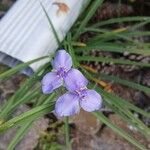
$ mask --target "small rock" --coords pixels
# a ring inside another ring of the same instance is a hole
[[[85,133],[86,134],[91,134],[91,135],[96,133],[100,128],[102,124],[100,122],[95,116],[88,112],[81,110],[80,113],[72,118],[72,122],[75,123],[75,124],[78,129],[79,130]]]

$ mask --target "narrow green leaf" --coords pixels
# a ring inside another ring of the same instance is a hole
[[[37,92],[36,89],[32,92],[34,93],[30,92],[28,93],[21,98],[19,99],[18,100],[16,103],[12,103],[12,105],[9,109],[5,109],[5,107],[3,110],[0,114],[1,119],[2,118],[6,118],[6,116],[9,116],[19,105],[24,104],[24,103],[30,101],[28,100],[32,100],[41,94],[38,90]]]
[[[123,107],[120,102],[116,101],[118,100],[114,101],[114,98],[109,97],[106,93],[101,94],[103,95],[103,100],[104,100],[107,107],[111,108],[114,112],[120,116],[120,118],[121,118],[130,125],[132,125],[134,127],[146,137],[149,137],[150,135],[150,131],[148,127],[140,120],[136,117],[135,117],[133,113],[131,113],[131,112],[127,106],[125,106]],[[115,98],[117,98],[116,96]]]
[[[20,64],[13,68],[1,74],[0,75],[0,80],[3,80],[7,78],[12,76],[14,74],[20,71],[29,66],[29,65],[41,60],[48,58],[48,56],[43,56],[45,57],[42,57],[29,61],[25,63]]]
[[[146,63],[139,62],[127,60],[122,59],[118,59],[106,57],[101,57],[87,56],[81,57],[83,56],[77,56],[77,60],[82,61],[92,61],[97,62],[110,63],[117,64],[128,65],[132,65],[144,67],[150,67],[150,64]]]
[[[21,142],[21,140],[32,126],[32,122],[28,122],[21,127],[20,128],[17,132],[15,136],[12,140],[10,144],[8,145],[7,149],[10,150],[14,150],[16,145],[17,145],[20,140]]]
[[[129,105],[123,105],[123,103],[121,99],[114,95],[103,90],[98,87],[94,88],[98,91],[96,92],[102,93],[100,94],[104,97],[103,101],[104,100],[115,108],[116,109],[112,109],[117,113],[120,114],[121,118],[128,122],[129,123],[137,128],[144,136],[149,137],[150,135],[150,130],[146,125],[145,126],[143,122],[133,115],[133,112],[132,114],[128,106]]]
[[[132,104],[126,100],[125,100],[122,98],[115,95],[111,93],[107,93],[107,91],[105,94],[110,96],[111,97],[115,99],[115,102],[117,99],[119,103],[123,106],[128,106],[128,110],[129,109],[138,113],[139,113],[148,118],[150,118],[150,113],[146,112]],[[92,75],[88,72],[82,67],[81,66],[82,71],[86,74],[86,76],[88,79],[93,81],[93,79]],[[104,93],[106,91],[103,91],[99,88],[97,89],[101,91],[97,91],[100,93]]]
[[[41,1],[40,3],[42,8],[47,18],[50,25],[50,27],[51,27],[57,42],[58,46],[62,45],[61,44],[60,40],[57,34],[57,31],[56,31],[54,26],[45,8],[42,3]]]
[[[11,98],[7,100],[7,101],[4,105],[0,107],[0,118],[2,119],[6,119],[7,117],[7,113],[4,113],[10,111],[12,106],[17,102],[18,104],[19,99],[23,98],[30,89],[30,88],[34,86],[41,76],[43,76],[43,70],[47,68],[49,65],[49,63],[47,63],[47,64],[39,68],[39,70],[35,73],[28,79],[26,81],[15,93]]]
[[[83,29],[94,14],[96,11],[99,6],[100,8],[100,6],[103,2],[105,0],[96,0],[95,2],[94,0],[90,7],[88,13],[87,15],[86,13],[86,16],[83,20],[78,28],[78,29],[73,37],[73,39],[77,39],[80,35],[81,34]]]
[[[68,40],[66,42],[68,47],[66,48],[68,49],[73,61],[73,67],[76,67],[74,68],[78,67],[79,64],[78,63],[76,59],[74,50],[73,49],[72,42],[71,44],[72,38],[71,34],[70,32],[67,36],[66,40]]]
[[[150,35],[150,31],[131,31],[133,32],[129,31],[131,32],[124,30],[126,31],[118,32],[113,31],[111,32],[107,32],[103,34],[98,34],[100,35],[95,36],[89,40],[91,41],[89,42],[99,42],[97,41],[102,42],[106,42],[114,40],[125,39],[123,40],[134,42],[132,43],[137,43],[133,41],[136,41],[130,38],[135,37],[141,36],[139,37],[144,36],[148,36]]]
[[[99,87],[95,87],[95,88],[99,94],[100,93],[103,97],[103,101],[104,99],[107,105],[108,102],[109,105],[108,106],[112,108],[114,112],[115,111],[118,115],[119,114],[122,119],[126,121],[130,124],[136,127],[144,136],[149,137],[150,135],[150,129],[146,126],[137,118],[133,115],[133,112],[132,114],[129,106],[131,106],[130,104],[128,107],[127,103],[125,106],[125,100],[121,99],[121,98],[114,95],[103,90]],[[89,79],[93,80],[93,78],[89,73],[85,72],[88,78],[91,78]],[[91,85],[92,87],[94,86],[92,85]],[[150,118],[150,115],[148,115],[149,116]]]
[[[150,93],[150,88],[147,87],[139,84],[137,83],[136,83],[122,79],[116,76],[110,75],[100,73],[96,75],[95,73],[97,79],[97,77],[99,77],[103,80],[108,80],[109,81],[118,83],[132,88],[146,93]]]
[[[109,127],[115,132],[120,135],[120,136],[124,138],[131,143],[141,150],[146,150],[146,148],[132,137],[126,132],[120,128],[113,124],[100,112],[95,112],[92,114],[105,124]]]
[[[33,121],[37,120],[35,119],[37,118],[33,118],[33,120],[28,121],[30,122],[25,122],[24,125],[23,124],[17,132],[15,136],[12,140],[8,147],[8,150],[13,150],[15,147],[24,136],[32,126]],[[53,93],[49,96],[46,96],[46,99],[43,99],[43,101],[39,103],[36,104],[36,106],[39,106],[43,104],[47,104],[53,100],[55,96],[55,93]]]
[[[76,52],[80,51],[78,52],[90,51],[94,50],[99,51],[103,51],[114,52],[121,53],[128,52],[136,54],[141,54],[145,56],[149,56],[150,54],[150,50],[148,48],[144,48],[143,44],[141,42],[141,46],[138,46],[134,44],[128,43],[121,43],[103,42],[98,41],[96,42],[90,42],[86,44],[87,45],[82,48],[76,48],[75,50]]]
[[[13,118],[8,121],[3,123],[4,124],[0,124],[0,132],[2,132],[10,128],[15,126],[20,125],[20,124],[25,122],[33,119],[33,118],[37,118],[36,119],[42,116],[43,115],[47,114],[47,113],[52,111],[54,106],[54,105],[53,101],[52,103],[48,105],[48,104],[43,105],[33,108],[33,109],[26,112],[20,115]]]
[[[118,18],[114,18],[104,21],[102,21],[91,26],[94,27],[98,27],[112,24],[117,23],[130,22],[145,21],[150,20],[150,17],[146,16],[132,16],[134,17],[130,16],[131,17],[124,17]]]

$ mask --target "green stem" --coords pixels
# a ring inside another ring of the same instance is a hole
[[[69,135],[70,131],[69,133],[69,125],[68,121],[69,123],[69,118],[67,117],[65,117],[65,139],[67,150],[71,150],[72,149],[71,146]]]

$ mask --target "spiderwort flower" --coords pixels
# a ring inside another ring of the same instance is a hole
[[[64,78],[65,78],[69,70],[71,69],[72,65],[72,60],[70,55],[64,50],[59,50],[56,54],[56,55],[53,61],[52,60],[52,65],[53,69],[52,72],[47,73],[43,78],[42,81],[42,90],[44,94],[48,94],[53,92],[54,90],[63,85]]]
[[[53,70],[45,75],[42,80],[42,89],[44,94],[52,93],[53,91],[64,84],[68,92],[58,98],[55,105],[55,111],[57,116],[60,117],[67,116],[71,116],[79,112],[80,111],[80,107],[89,112],[97,110],[101,107],[102,102],[102,98],[101,97],[95,90],[91,90],[87,89],[88,80],[87,80],[79,70],[75,69],[71,69],[72,65],[72,60],[70,55],[64,50],[59,50],[56,55],[53,61],[52,62]]]
[[[102,99],[100,95],[94,90],[90,90],[86,87],[88,83],[87,79],[86,79],[80,71],[76,69],[71,69],[66,76],[64,80],[65,80],[65,85],[67,89],[69,92],[66,93],[57,99],[55,106],[55,112],[58,117],[69,116],[71,116],[78,113],[80,111],[80,107],[84,109],[86,111],[91,112],[100,109],[102,103]]]

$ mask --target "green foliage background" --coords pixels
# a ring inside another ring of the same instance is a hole
[[[84,56],[79,56],[80,52],[86,51],[90,51],[94,49],[116,53],[122,53],[126,51],[135,54],[141,54],[145,56],[150,56],[150,43],[143,43],[135,42],[131,37],[146,36],[150,36],[150,31],[137,31],[137,29],[149,23],[150,21],[150,17],[146,16],[139,16],[114,18],[92,24],[89,22],[98,8],[103,4],[103,0],[89,0],[85,10],[81,14],[80,18],[78,20],[67,35],[63,42],[60,42],[54,27],[43,6],[41,5],[50,24],[49,25],[53,30],[57,41],[60,47],[64,47],[69,52],[73,59],[74,67],[79,68],[84,74],[91,82],[89,87],[93,88],[102,95],[105,105],[113,110],[117,114],[125,121],[138,129],[139,132],[149,139],[150,135],[150,130],[141,120],[134,116],[133,111],[138,113],[150,119],[150,114],[141,109],[137,107],[133,104],[122,98],[114,94],[109,93],[95,83],[93,79],[96,77],[102,79],[115,82],[146,93],[150,93],[150,88],[133,82],[122,79],[116,76],[112,76],[104,74],[92,73],[87,70],[80,65],[80,61],[92,61],[110,63],[128,65],[132,65],[149,68],[150,64],[114,58],[96,57],[88,55]],[[42,67],[22,84],[22,85],[16,92],[0,109],[0,132],[4,132],[10,128],[16,126],[20,126],[19,130],[18,130],[16,135],[11,142],[8,147],[9,150],[13,150],[16,145],[23,137],[32,126],[33,121],[42,116],[50,112],[54,109],[55,99],[59,96],[59,92],[55,92],[50,95],[43,95],[41,91],[41,87],[40,82],[42,78],[45,73],[51,70],[49,62]],[[114,124],[101,112],[93,112],[92,114],[118,134],[134,145],[139,149],[146,150],[146,148],[135,139],[129,134]],[[51,59],[52,56],[47,56],[19,65],[0,74],[0,80],[6,80],[15,74],[19,72],[28,66],[28,65],[49,57]],[[12,118],[11,113],[20,105],[30,101],[34,102],[33,108],[30,110],[16,117]],[[120,23],[126,23],[127,21],[133,24],[129,27],[122,30],[116,31],[108,29],[108,25]],[[89,38],[87,43],[79,43],[80,35],[87,32],[93,32],[96,36]],[[117,42],[118,40],[123,42]]]

